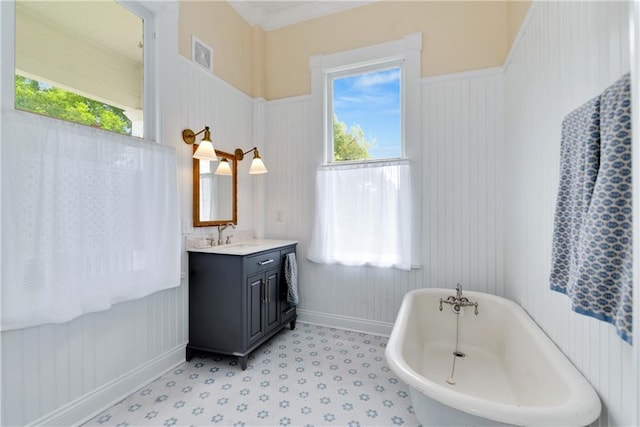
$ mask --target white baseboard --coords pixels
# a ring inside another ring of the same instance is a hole
[[[179,345],[117,378],[91,391],[69,403],[38,419],[29,424],[30,426],[53,425],[63,425],[68,426],[79,425],[89,420],[108,408],[112,406],[161,375],[185,361],[185,351],[186,343]]]
[[[389,336],[393,327],[392,323],[364,319],[345,316],[299,309],[297,311],[297,321],[301,323],[305,323],[342,329],[387,337]]]

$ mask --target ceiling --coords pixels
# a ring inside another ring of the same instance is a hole
[[[350,9],[359,7],[373,2],[377,0],[298,0],[283,1],[261,0],[229,0],[229,4],[251,25],[259,25],[265,30],[270,30]]]
[[[55,27],[78,38],[88,40],[98,48],[105,49],[117,55],[122,55],[135,62],[142,63],[143,53],[141,46],[143,42],[143,20],[114,1],[17,1],[16,5],[17,11],[29,14],[39,20],[45,25]]]
[[[81,38],[88,39],[99,47],[123,55],[133,61],[142,63],[142,20],[138,17],[114,1],[17,1],[17,8],[41,20],[46,25],[52,25]],[[251,25],[259,25],[266,31],[369,4],[377,0],[289,0],[285,1],[271,0],[229,0],[229,4]],[[116,29],[113,22],[118,23]]]

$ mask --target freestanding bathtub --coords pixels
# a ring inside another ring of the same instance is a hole
[[[447,304],[439,311],[439,300],[457,294],[453,289],[420,289],[406,293],[385,351],[388,366],[403,381],[410,386],[413,406],[418,420],[423,426],[466,425],[584,426],[597,419],[601,410],[601,403],[593,388],[519,305],[504,298],[483,293],[464,291],[463,295],[473,302],[478,302],[478,315],[474,315],[474,307],[466,307],[458,316]],[[459,317],[459,350],[465,357],[455,357],[457,316]],[[453,386],[446,381],[450,378],[454,356],[456,360]]]

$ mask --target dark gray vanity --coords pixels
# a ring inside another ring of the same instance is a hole
[[[189,250],[189,340],[186,350],[186,360],[190,360],[196,350],[237,356],[242,370],[246,369],[248,355],[288,324],[294,330],[296,319],[296,307],[287,303],[287,284],[284,277],[284,259],[286,254],[296,251],[297,241],[255,240],[236,244]]]

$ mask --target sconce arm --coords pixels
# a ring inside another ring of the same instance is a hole
[[[257,147],[254,147],[249,150],[244,152],[243,151],[242,149],[238,148],[234,151],[234,154],[237,159],[237,160],[242,161],[245,155],[253,151],[256,151],[254,152],[258,153]]]
[[[189,145],[195,143],[196,137],[198,135],[204,132],[205,132],[205,137],[204,139],[209,139],[210,141],[210,137],[208,138],[207,137],[209,133],[209,126],[205,126],[205,128],[196,133],[194,133],[194,131],[190,129],[184,129],[182,132],[182,137],[184,142]]]

